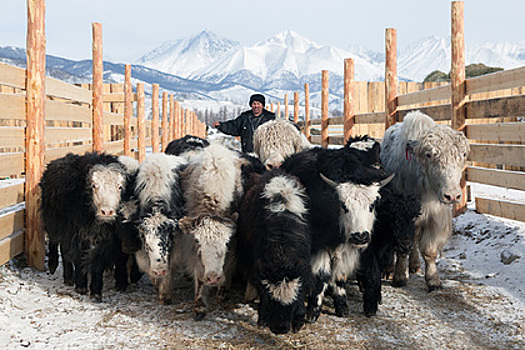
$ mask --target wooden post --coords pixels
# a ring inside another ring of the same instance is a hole
[[[146,141],[145,140],[146,136],[145,115],[145,102],[144,83],[137,83],[137,117],[138,139],[138,158],[139,162],[143,161],[145,157],[145,145]]]
[[[175,110],[174,98],[173,94],[169,94],[169,128],[168,139],[168,143],[172,141],[174,138],[174,130],[175,122],[174,124]]]
[[[176,106],[176,118],[175,123],[176,121],[176,137],[174,138],[178,139],[182,137],[182,127],[181,108],[179,102],[175,102]]]
[[[329,143],[328,137],[329,137],[329,70],[322,70],[322,80],[321,103],[321,145],[323,148],[327,148]]]
[[[354,63],[353,59],[349,58],[344,60],[344,137],[345,143],[354,133],[354,120],[355,116],[354,107],[354,78],[355,72],[354,67]]]
[[[45,158],[45,102],[46,98],[45,89],[45,59],[46,49],[45,26],[45,0],[27,0],[27,39],[26,102],[26,132],[25,185],[25,241],[24,252],[29,265],[41,271],[45,269],[45,237],[42,222],[39,215],[40,198],[41,192],[38,184],[44,170]]]
[[[451,102],[452,114],[451,127],[456,130],[465,131],[465,121],[466,117],[465,106],[466,91],[465,74],[465,54],[464,31],[464,1],[453,1],[451,11],[451,89]],[[454,205],[454,216],[457,216],[466,210],[466,179],[464,171],[461,180],[461,185],[463,194],[461,202]]]
[[[289,113],[288,106],[288,94],[285,94],[284,100],[285,106],[284,119],[287,120],[288,120]]]
[[[163,92],[162,107],[162,115],[161,128],[162,132],[161,137],[161,146],[162,150],[165,150],[167,146],[168,134],[168,94],[167,92]]]
[[[299,121],[299,94],[298,92],[294,92],[294,123],[296,123],[296,125]]]
[[[155,153],[159,152],[159,84],[152,84],[152,116],[151,126],[152,130],[151,141],[152,152]]]
[[[133,93],[131,81],[131,65],[127,64],[129,65],[125,65],[125,75],[124,92],[125,96],[124,117],[123,121],[124,127],[124,155],[131,156],[131,140],[132,136],[131,123],[131,117],[133,112],[132,107],[133,97]]]
[[[277,103],[277,105],[276,118],[279,119],[280,119],[280,112],[281,104],[279,100]]]
[[[102,23],[92,23],[92,34],[93,38],[92,49],[92,63],[93,85],[92,121],[93,141],[93,151],[101,152],[103,149],[103,125],[102,121],[103,109],[103,65],[102,42]]]
[[[271,111],[273,114],[274,110],[274,104],[272,101],[271,106],[270,112]]]
[[[305,94],[305,135],[309,142],[310,140],[311,142],[311,131],[310,110],[310,105],[309,88],[309,84],[305,82],[304,86]]]
[[[397,81],[397,33],[395,28],[386,28],[385,45],[386,54],[385,71],[385,110],[386,114],[385,125],[385,130],[396,123],[397,99],[398,82]]]

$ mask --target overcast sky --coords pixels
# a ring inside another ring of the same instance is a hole
[[[89,59],[91,55],[91,22],[102,22],[104,59],[115,62],[132,63],[141,56],[164,42],[196,34],[205,29],[247,46],[263,41],[282,31],[291,30],[319,44],[336,46],[343,49],[351,45],[360,45],[366,48],[383,52],[385,28],[397,28],[399,48],[428,36],[446,37],[450,36],[450,12],[451,4],[449,0],[264,0],[259,1],[233,0],[184,1],[166,0],[46,0],[46,23],[47,53],[71,59]],[[488,41],[525,42],[525,0],[465,0],[465,39],[468,46]],[[12,46],[25,47],[26,33],[26,0],[0,0],[0,46]]]

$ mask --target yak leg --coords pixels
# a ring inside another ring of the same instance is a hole
[[[49,245],[49,246],[48,267],[51,274],[54,274],[58,266],[59,260],[58,245],[59,247],[58,243],[52,242],[50,240]]]
[[[417,244],[414,244],[409,254],[409,272],[410,274],[414,274],[419,273],[421,268],[421,264],[419,256],[419,251],[417,247]]]
[[[401,287],[406,285],[408,280],[408,254],[396,253],[396,261],[395,265],[393,278],[393,282],[392,282],[394,287]]]
[[[60,250],[62,258],[63,272],[64,284],[70,286],[76,285],[75,284],[75,273],[74,266],[72,261],[68,259],[68,255],[66,254],[65,253],[65,247],[64,249],[62,245],[60,245]]]
[[[172,304],[171,303],[171,279],[172,281],[171,273],[168,272],[165,276],[161,277],[158,286],[159,293],[159,297],[161,304],[166,305]]]
[[[314,289],[308,298],[308,305],[306,313],[308,323],[314,323],[320,315],[324,296],[327,288],[330,277],[330,256],[326,251],[322,251],[312,258],[312,271],[315,281]]]
[[[120,251],[116,252],[116,257],[114,275],[116,283],[115,286],[117,291],[125,291],[128,286],[128,277],[127,264],[130,256]]]
[[[197,321],[201,320],[205,317],[207,310],[209,287],[200,282],[197,276],[195,276],[195,288],[194,315],[194,319]]]

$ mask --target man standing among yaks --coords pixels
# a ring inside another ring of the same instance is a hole
[[[253,140],[254,131],[261,125],[271,120],[275,120],[276,118],[275,114],[265,109],[265,97],[260,94],[255,94],[250,97],[249,104],[252,109],[241,113],[237,118],[230,120],[221,122],[217,121],[213,124],[213,127],[226,134],[234,136],[240,136],[241,138],[242,151],[245,153],[249,153],[254,151]]]

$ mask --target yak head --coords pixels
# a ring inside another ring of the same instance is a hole
[[[375,182],[370,185],[359,184],[351,181],[347,182],[338,183],[328,178],[321,173],[320,175],[323,180],[336,191],[340,206],[340,226],[343,231],[348,243],[360,247],[365,247],[371,241],[371,234],[376,216],[375,207],[380,198],[379,190],[384,186],[391,181],[394,176],[394,174],[385,179],[378,182]]]
[[[143,269],[147,271],[150,276],[155,277],[161,277],[167,275],[170,267],[170,258],[174,243],[175,237],[179,229],[176,221],[166,216],[158,211],[152,210],[151,214],[141,217],[138,227],[139,236],[142,244],[142,249],[137,254],[146,256],[137,256],[137,260],[141,260],[141,264]]]
[[[407,157],[415,156],[422,169],[425,174],[425,180],[432,193],[436,196],[438,200],[445,204],[452,204],[461,200],[462,194],[460,182],[462,172],[467,160],[470,151],[470,147],[467,139],[462,132],[457,131],[445,125],[436,125],[427,131],[423,137],[418,140],[411,140],[407,142],[406,147]]]
[[[187,216],[180,219],[179,224],[182,232],[191,236],[195,239],[198,256],[198,260],[196,268],[196,274],[204,285],[213,286],[221,285],[225,282],[224,273],[224,267],[228,250],[229,243],[236,230],[236,225],[237,213],[227,216],[203,215],[196,217],[191,217]]]
[[[127,176],[123,167],[118,163],[112,163],[114,164],[104,165],[99,164],[92,167],[88,175],[87,180],[88,191],[91,193],[92,205],[97,219],[104,221],[113,221],[116,217],[117,211],[121,202],[122,194],[127,182]]]

